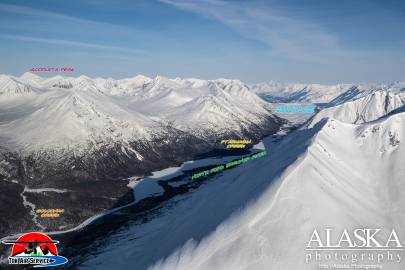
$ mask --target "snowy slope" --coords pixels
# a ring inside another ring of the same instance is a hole
[[[380,91],[385,91],[397,94],[405,92],[405,82],[394,82],[394,83],[383,85],[385,84],[365,84],[353,85],[346,91],[342,93],[329,102],[329,106],[333,106],[341,104],[345,102],[355,100],[369,95],[375,92]]]
[[[42,84],[43,80],[44,79],[35,74],[28,72],[27,72],[23,74],[23,75],[19,77],[19,80],[28,84],[34,85],[38,87]]]
[[[113,103],[109,102],[107,98],[89,91],[69,90],[61,89],[57,91],[50,91],[43,94],[32,100],[21,102],[9,102],[0,100],[0,111],[3,115],[8,113],[10,116],[6,119],[2,118],[0,133],[0,137],[9,138],[13,146],[22,146],[23,149],[30,149],[34,150],[40,147],[52,148],[53,147],[82,144],[91,141],[95,142],[105,140],[120,140],[140,138],[148,139],[153,128],[158,128],[159,125],[141,114],[129,113]],[[17,115],[10,112],[21,110]],[[24,106],[24,112],[20,108]]]
[[[76,78],[65,78],[58,76],[48,79],[40,80],[36,77],[24,74],[20,80],[29,83],[33,77],[36,85],[41,88],[35,96],[12,99],[0,97],[0,134],[2,145],[11,148],[15,147],[28,150],[60,148],[89,143],[96,143],[102,141],[121,141],[131,139],[149,139],[153,129],[158,129],[161,125],[139,113],[126,111],[118,105],[110,101],[108,97],[99,91],[95,84],[90,78],[83,76]],[[2,89],[10,91],[14,89],[6,84]],[[19,87],[20,82],[15,79],[9,79]]]
[[[315,137],[304,155],[280,177],[281,184],[277,189],[266,192],[260,200],[252,205],[238,217],[224,224],[196,246],[188,244],[177,254],[172,256],[163,263],[156,265],[154,269],[312,269],[317,268],[317,262],[305,263],[305,248],[314,228],[332,228],[336,230],[363,228],[377,228],[396,229],[399,235],[404,235],[405,198],[404,193],[405,183],[404,179],[405,173],[402,163],[405,157],[405,151],[403,143],[405,132],[405,115],[401,114],[371,125],[357,126],[330,120]],[[405,261],[399,263],[385,263],[383,269],[404,269]],[[258,166],[254,169],[256,177],[266,177],[269,167],[265,169]],[[251,181],[250,172],[240,175],[241,180]]]
[[[317,123],[322,119],[327,117],[337,119],[346,123],[363,123],[373,121],[388,114],[396,109],[405,105],[405,92],[399,93],[389,92],[386,90],[371,92],[371,93],[363,97],[338,105],[321,110],[312,120],[311,125]]]
[[[190,269],[203,270],[218,269],[253,270],[272,269],[276,270],[317,269],[317,262],[305,263],[306,246],[314,229],[332,228],[336,230],[360,228],[374,228],[395,229],[399,235],[405,235],[405,169],[402,164],[405,157],[405,113],[399,113],[369,124],[354,125],[334,120],[323,121],[311,129],[303,128],[292,134],[279,145],[271,145],[268,156],[245,164],[222,174],[192,194],[179,198],[175,206],[163,210],[160,216],[142,225],[133,224],[130,228],[113,235],[100,250],[95,251],[79,269],[92,269],[96,264],[98,269],[126,269],[130,266],[138,269],[181,270]],[[405,261],[398,263],[384,263],[384,269],[394,270],[404,269]]]
[[[172,108],[166,112],[163,118],[173,123],[180,128],[186,128],[195,130],[200,129],[201,133],[208,132],[216,132],[222,134],[234,127],[233,130],[242,134],[243,129],[247,130],[253,126],[260,125],[265,125],[265,119],[269,114],[269,109],[268,105],[242,85],[237,88],[233,87],[228,88],[215,85],[212,91],[202,96],[191,99],[179,106]]]
[[[268,101],[279,103],[292,103],[296,102],[307,103],[329,103],[332,105],[336,105],[341,104],[347,101],[357,99],[365,96],[373,92],[381,90],[385,90],[396,93],[405,91],[405,82],[396,82],[388,84],[365,83],[357,84],[341,84],[333,85],[311,84],[298,84],[290,83],[292,84],[270,82],[268,83],[261,83],[250,86],[252,90]]]
[[[253,85],[251,87],[253,91],[273,102],[281,102],[286,103],[290,102],[319,103],[326,103],[337,97],[340,94],[346,91],[351,86],[348,84],[326,85],[318,84],[293,84],[295,83],[287,84],[270,82],[268,83],[261,83]]]
[[[0,74],[0,97],[4,99],[11,96],[21,95],[28,94],[34,94],[35,92],[34,87],[30,86],[30,85],[18,80],[15,78],[11,76]]]
[[[120,141],[141,139],[150,140],[152,135],[161,132],[169,132],[164,126],[170,125],[198,136],[205,134],[203,130],[210,131],[211,136],[237,132],[242,136],[253,126],[253,132],[262,125],[264,131],[267,121],[277,126],[265,102],[249,91],[245,85],[238,81],[208,81],[193,79],[169,79],[161,76],[151,79],[141,75],[131,78],[119,80],[97,78],[93,79],[83,75],[77,78],[57,76],[45,79],[26,72],[20,78],[1,75],[0,81],[0,115],[0,137],[7,142],[7,146],[35,149],[45,147],[49,148],[73,144],[92,143],[104,141]],[[21,98],[21,94],[33,92],[37,95]],[[11,95],[15,97],[12,101],[6,97]]]

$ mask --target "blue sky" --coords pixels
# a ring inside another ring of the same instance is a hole
[[[38,0],[34,1],[0,0],[0,73],[19,75],[34,67],[73,67],[76,71],[73,75],[85,74],[92,77],[105,77],[122,78],[142,74],[152,77],[159,75],[171,77],[194,77],[206,79],[233,78],[248,82],[266,81],[335,83],[344,82],[387,82],[401,80],[405,82],[405,1],[353,0],[282,0],[278,1],[240,0],[225,1],[221,0],[136,0],[118,0],[112,1],[94,0],[68,1]],[[43,73],[42,76],[56,75]]]

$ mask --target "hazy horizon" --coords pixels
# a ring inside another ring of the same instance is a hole
[[[86,74],[82,74],[75,72],[35,72],[27,71],[21,74],[0,73],[0,75],[5,75],[12,76],[17,78],[22,76],[26,73],[30,73],[34,75],[38,76],[44,79],[49,79],[58,76],[76,78],[83,76],[89,77],[91,79],[99,79],[97,78],[106,79],[121,80],[133,78],[137,76],[143,76],[147,77],[152,80],[160,76],[171,80],[180,79],[185,80],[189,79],[206,80],[212,80],[210,81],[219,80],[238,80],[245,84],[252,85],[263,83],[269,83],[292,84],[313,84],[326,85],[349,84],[380,84],[385,85],[393,83],[401,83],[405,82],[405,81],[370,81],[348,82],[343,81],[339,82],[331,83],[309,82],[293,81],[276,81],[272,80],[255,82],[250,82],[242,80],[238,78],[208,78],[186,77],[178,77],[180,76],[172,77],[159,74],[153,76],[149,76],[144,74],[135,74],[131,76],[122,77],[100,76],[90,76]]]

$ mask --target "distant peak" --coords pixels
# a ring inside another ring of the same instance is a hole
[[[236,79],[228,79],[224,78],[220,78],[215,80],[214,81],[218,83],[231,84],[231,83],[236,84],[243,84],[240,80]]]
[[[157,81],[163,81],[170,80],[170,79],[161,75],[157,75],[154,80]]]
[[[54,76],[48,79],[55,80],[61,80],[66,78],[60,75],[55,75],[57,76]]]
[[[148,81],[152,80],[152,79],[148,77],[141,74],[139,74],[134,77],[132,78],[138,80],[143,80]]]
[[[30,80],[41,80],[43,79],[39,76],[30,72],[26,72],[18,78],[21,78],[19,79]]]
[[[81,75],[76,79],[83,80],[91,80],[91,78],[85,75]]]
[[[8,75],[4,74],[0,74],[0,79],[9,79],[10,77]]]

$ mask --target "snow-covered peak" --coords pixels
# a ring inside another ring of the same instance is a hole
[[[76,89],[65,89],[61,88],[42,93],[33,100],[25,103],[23,109],[20,109],[18,114],[11,114],[7,119],[3,119],[2,125],[8,126],[6,129],[1,129],[0,136],[7,139],[8,145],[28,150],[48,149],[70,147],[92,143],[113,141],[112,142],[140,139],[148,139],[153,130],[159,126],[155,121],[135,111],[129,111],[112,101],[108,96],[96,91],[83,91]],[[4,111],[11,111],[22,106],[18,103],[5,103]]]
[[[81,76],[77,77],[77,81],[90,81],[93,80],[89,77],[85,75],[79,75]]]
[[[168,88],[175,88],[179,87],[179,83],[166,77],[159,75],[153,79],[153,85],[152,89]]]
[[[366,96],[331,107],[322,110],[315,115],[311,122],[310,127],[317,123],[322,119],[327,117],[337,119],[346,123],[353,123],[358,124],[373,121],[388,114],[393,111],[405,105],[405,93],[396,93],[385,90],[373,91]]]
[[[34,91],[33,87],[28,84],[22,82],[11,76],[2,74],[1,76],[0,74],[0,95],[11,96],[15,95],[19,95],[33,93]]]
[[[151,81],[152,81],[152,79],[146,76],[139,74],[132,78],[129,78],[129,80],[130,80],[142,83],[147,83]]]
[[[246,85],[239,80],[229,79],[218,79],[212,81],[221,88],[225,90],[230,90],[234,89],[239,90],[237,89],[247,88],[247,85]]]
[[[347,84],[343,83],[334,85],[312,84],[290,83],[292,84],[284,83],[268,82],[270,83],[261,83],[250,85],[251,90],[271,102],[294,103],[300,102],[311,103],[328,103],[331,105],[336,105],[365,96],[373,92],[380,90],[386,90],[392,92],[397,92],[404,91],[405,87],[405,83],[401,82],[396,82],[388,84],[367,83],[353,84]]]
[[[64,77],[60,75],[56,75],[56,76],[49,78],[43,81],[42,87],[49,89],[56,88],[71,89],[75,83],[75,78],[71,77]]]
[[[316,84],[288,83],[279,83],[271,81],[272,82],[261,83],[250,85],[251,90],[271,102],[294,103],[302,102],[309,103],[328,103],[331,105],[336,105],[365,96],[373,92],[381,90],[386,90],[392,92],[398,92],[405,91],[405,82],[395,82],[387,84],[369,83],[352,84],[342,83],[334,85]]]
[[[148,83],[153,82],[151,78],[141,75],[137,75],[137,76],[130,78],[119,80],[118,81],[112,80],[108,80],[110,85],[113,84],[114,91],[111,92],[111,94],[117,94],[130,95],[137,91],[145,88]]]
[[[349,84],[326,85],[318,84],[306,84],[296,83],[288,84],[271,82],[269,83],[262,83],[251,85],[251,89],[255,92],[264,97],[267,96],[270,101],[279,102],[284,102],[288,103],[290,102],[297,103],[295,102],[316,103],[326,103],[332,100],[352,86]]]
[[[72,77],[64,77],[60,75],[40,81],[38,96],[24,101],[4,103],[3,107],[5,111],[12,111],[18,107],[24,107],[18,113],[7,118],[4,124],[8,126],[0,135],[8,140],[12,145],[27,148],[49,146],[66,145],[91,141],[108,141],[144,139],[150,138],[154,130],[160,130],[158,126],[174,124],[180,130],[203,136],[211,133],[215,137],[226,131],[246,132],[251,126],[258,127],[273,117],[271,113],[266,107],[267,104],[251,91],[242,82],[235,80],[212,81],[193,79],[171,79],[161,76],[151,79],[141,75],[131,78],[120,80],[98,78],[94,79],[86,76]],[[20,92],[29,89],[30,85],[20,82],[14,78],[2,74],[0,78],[0,88]]]
[[[22,76],[19,77],[20,80],[24,82],[30,84],[28,83],[39,84],[43,81],[43,78],[35,74],[29,72],[25,72]]]

